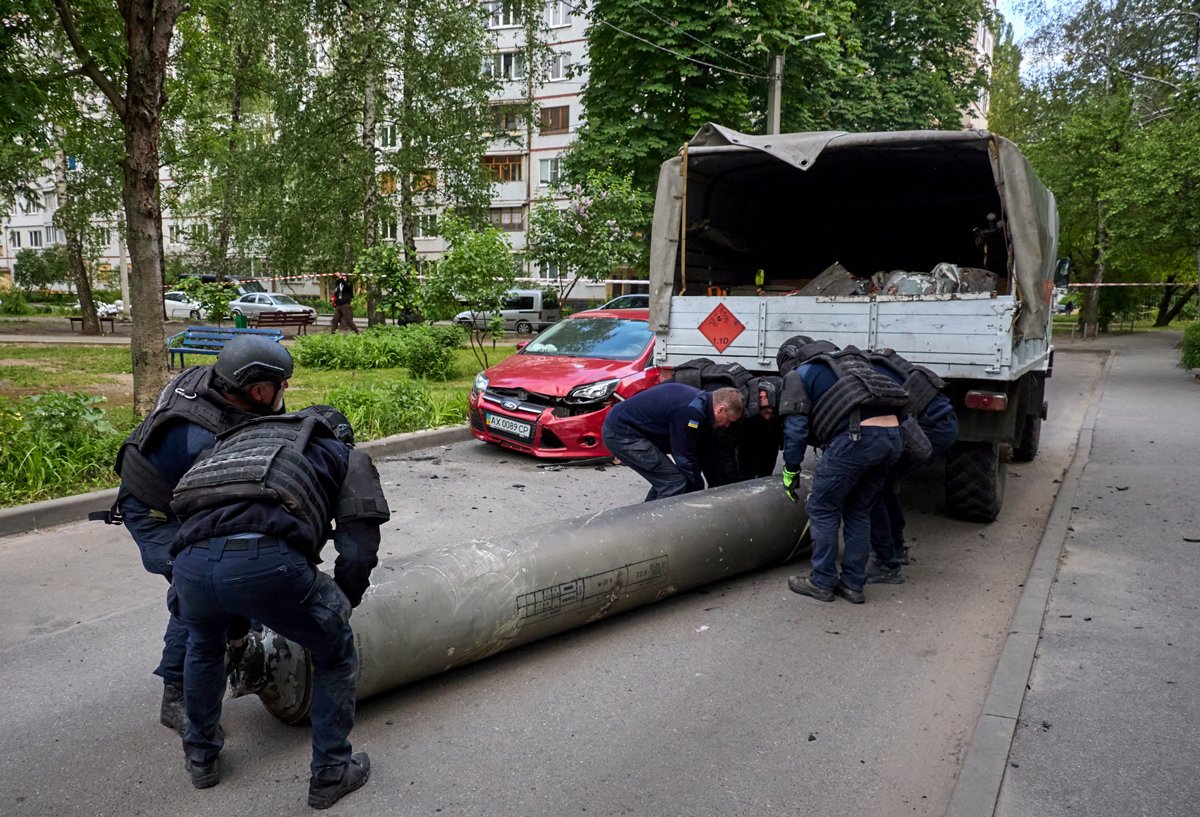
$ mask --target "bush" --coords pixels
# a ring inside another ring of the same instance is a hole
[[[403,327],[374,326],[359,335],[337,335],[326,333],[315,333],[302,336],[292,348],[293,357],[300,365],[319,370],[359,370],[408,367],[414,376],[445,380],[453,374],[454,350],[460,347],[464,338],[463,330],[458,327],[431,327],[420,323]]]
[[[382,388],[336,388],[327,393],[327,402],[345,414],[354,428],[356,438],[360,440],[380,438],[397,434],[464,422],[466,415],[466,395],[443,398],[435,398],[425,382],[405,380],[396,382]]]
[[[1184,366],[1189,369],[1200,368],[1200,320],[1187,325],[1184,330],[1181,359]]]
[[[113,428],[100,406],[104,398],[77,393],[52,393],[24,398],[19,401],[0,400],[0,488],[7,502],[18,504],[76,492],[116,483],[116,476],[112,469],[117,451],[127,432]]]
[[[29,305],[23,293],[17,290],[7,290],[0,295],[0,313],[17,316],[30,314],[33,310]]]

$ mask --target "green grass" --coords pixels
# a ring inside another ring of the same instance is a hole
[[[0,354],[0,384],[0,508],[115,486],[119,481],[109,469],[119,443],[135,424],[128,392],[113,396],[113,383],[128,382],[131,355],[126,347],[55,346],[4,344]],[[468,391],[480,366],[469,349],[454,350],[454,375],[444,382],[415,379],[405,368],[319,371],[298,366],[288,386],[287,407],[294,411],[316,403],[338,402],[354,420],[360,442],[404,431],[465,422]],[[58,408],[54,421],[60,424],[87,413],[74,408],[72,392],[113,397],[112,401],[97,403],[95,415],[81,429],[69,424],[70,440],[54,424],[39,426],[37,440],[31,440],[31,429],[22,427],[39,394],[53,397]],[[489,363],[494,364],[514,353],[515,343],[500,343],[489,351]]]

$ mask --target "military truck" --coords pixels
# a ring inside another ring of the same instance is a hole
[[[945,461],[946,512],[965,520],[991,522],[1002,508],[1008,460],[1029,461],[1036,455],[1047,408],[1043,391],[1052,370],[1052,287],[1065,281],[1065,263],[1056,260],[1058,222],[1055,201],[1013,142],[986,131],[822,132],[758,136],[710,124],[661,167],[654,214],[650,267],[651,326],[656,333],[655,364],[669,366],[699,357],[738,363],[755,373],[775,372],[775,353],[785,339],[800,334],[866,349],[890,348],[944,377],[961,425],[960,437]]]

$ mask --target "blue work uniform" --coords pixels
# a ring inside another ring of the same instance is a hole
[[[602,429],[602,439],[609,452],[652,484],[645,501],[701,490],[705,487],[701,464],[713,430],[712,393],[680,383],[663,383],[641,392],[611,408]]]
[[[172,563],[171,548],[180,527],[180,520],[167,508],[153,508],[126,490],[121,490],[118,501],[123,522],[139,549],[144,568],[149,572],[163,576],[170,584],[172,580]],[[204,427],[186,420],[178,420],[168,424],[148,453],[147,458],[168,486],[174,486],[203,451],[215,443],[216,436]],[[182,689],[187,639],[187,629],[173,612],[175,608],[175,589],[169,585],[167,597],[169,616],[163,639],[164,646],[160,663],[154,672],[167,684]]]
[[[871,550],[871,513],[891,467],[899,459],[901,448],[899,427],[865,426],[852,435],[848,417],[827,441],[814,441],[824,446],[824,452],[819,459],[806,505],[813,547],[811,582],[823,589],[832,591],[840,582],[853,591],[862,591],[866,578],[866,568]],[[790,471],[800,471],[808,441],[810,418],[807,413],[792,413],[785,418],[783,453],[785,468]],[[815,406],[823,395],[837,382],[838,376],[828,364],[818,360],[802,364],[795,370],[802,380],[810,405]],[[860,420],[895,414],[894,409],[864,405],[858,408]],[[844,541],[840,577],[837,562],[839,529]]]
[[[311,718],[313,731],[311,772],[315,780],[323,769],[346,767],[352,754],[349,736],[354,720],[358,664],[349,617],[368,586],[370,570],[377,564],[379,520],[339,523],[333,539],[338,555],[333,579],[318,569],[320,546],[313,552],[313,542],[323,542],[329,532],[329,520],[324,520],[325,530],[315,532],[305,514],[291,513],[276,502],[238,499],[216,507],[202,509],[185,519],[175,542],[174,582],[178,596],[178,614],[189,630],[183,702],[189,723],[182,739],[186,756],[199,765],[213,763],[224,742],[218,727],[226,681],[224,661],[227,625],[236,615],[251,618],[308,649],[313,667]],[[347,471],[350,449],[335,439],[313,437],[302,451],[331,507],[335,507]]]
[[[901,554],[907,552],[903,533],[906,523],[899,497],[901,480],[923,463],[911,462],[903,456],[900,461],[890,470],[878,500],[871,511],[871,545],[878,562],[889,567],[896,567]],[[957,439],[959,426],[952,402],[943,394],[937,393],[917,419],[932,447],[931,460],[944,456]],[[899,383],[903,383],[902,375],[886,365],[874,363],[874,368]]]

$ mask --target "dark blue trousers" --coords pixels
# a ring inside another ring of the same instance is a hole
[[[167,603],[168,611],[174,610],[175,592],[170,583],[172,579],[172,561],[170,549],[181,523],[174,516],[164,520],[150,518],[150,508],[135,498],[128,496],[120,500],[120,507],[124,520],[124,524],[138,546],[144,568],[151,573],[161,575],[168,581]],[[164,647],[160,663],[154,673],[162,678],[165,683],[182,688],[184,677],[184,665],[188,632],[186,626],[170,611],[164,639]]]
[[[852,590],[861,591],[865,582],[867,562],[871,551],[871,513],[890,469],[899,459],[901,449],[900,430],[895,427],[863,426],[860,439],[852,439],[848,432],[840,433],[828,444],[818,462],[810,494],[806,503],[813,545],[811,581],[821,587],[832,590],[840,581]],[[840,579],[837,562],[839,529],[842,534],[844,549],[841,562]]]
[[[878,562],[890,566],[895,565],[900,553],[905,547],[904,530],[906,522],[899,496],[901,482],[909,474],[925,463],[909,463],[903,457],[889,472],[878,499],[871,512],[871,545]],[[958,425],[951,414],[951,419],[935,428],[925,429],[932,447],[931,461],[945,455],[957,438]]]
[[[349,763],[352,752],[348,737],[354,722],[357,674],[357,658],[350,623],[351,604],[331,578],[317,569],[298,551],[275,544],[229,551],[225,537],[205,541],[208,547],[190,546],[176,556],[174,570],[179,615],[189,632],[185,669],[184,702],[188,723],[183,739],[184,753],[196,763],[208,764],[220,751],[223,739],[218,730],[226,682],[225,657],[227,628],[234,617],[243,616],[257,621],[308,649],[313,668],[311,775],[316,777],[322,769],[342,767]]]
[[[602,433],[604,445],[614,456],[649,482],[651,486],[644,501],[650,501],[660,498],[664,498],[689,492],[688,482],[685,476],[668,456],[649,440],[641,436],[610,433]]]

